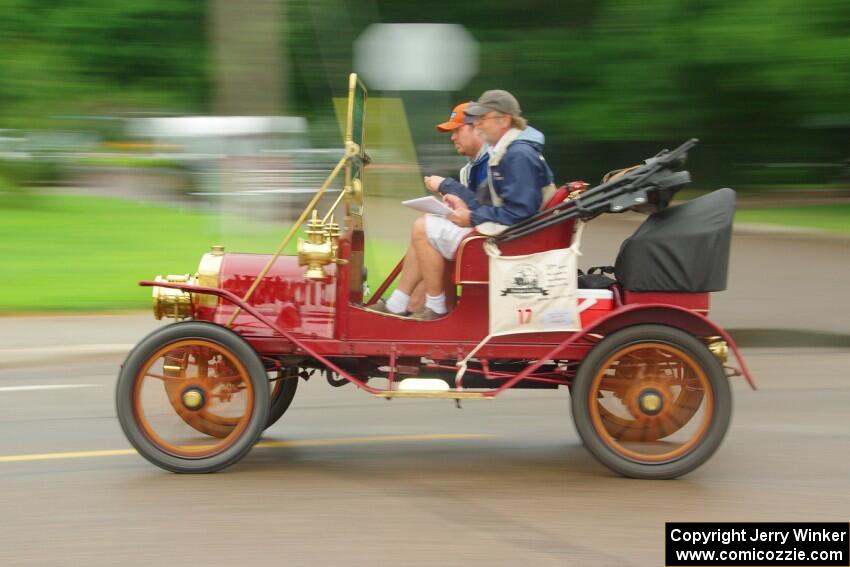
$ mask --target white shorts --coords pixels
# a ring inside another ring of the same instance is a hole
[[[460,243],[467,235],[474,230],[470,227],[462,227],[452,222],[445,217],[431,214],[425,214],[426,232],[429,241],[434,248],[447,260],[453,260],[455,256]]]

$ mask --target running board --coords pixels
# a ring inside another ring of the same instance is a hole
[[[463,391],[451,390],[447,391],[413,390],[390,390],[386,391],[382,391],[372,395],[386,399],[399,398],[424,398],[447,399],[493,399],[493,396],[486,396],[485,392],[475,391]]]

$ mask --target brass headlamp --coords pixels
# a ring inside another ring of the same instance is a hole
[[[152,290],[153,309],[155,318],[159,320],[164,317],[178,319],[185,319],[191,317],[193,313],[192,302],[192,294],[173,288],[154,286]],[[154,281],[166,283],[185,283],[191,285],[197,285],[197,278],[184,273],[184,275],[178,275],[156,276]]]
[[[339,227],[333,224],[326,226],[322,220],[318,218],[318,212],[314,210],[311,219],[308,223],[306,233],[308,239],[299,239],[297,249],[299,266],[308,266],[304,276],[309,279],[323,279],[327,277],[322,267],[334,261],[336,249],[335,243],[329,233],[328,228],[334,225],[337,237],[339,233]]]
[[[193,310],[198,307],[215,307],[218,303],[218,296],[207,294],[189,293],[176,289],[157,286],[152,286],[152,295],[154,316],[158,320],[164,318],[185,319],[193,316]],[[156,276],[154,281],[166,283],[182,283],[213,288],[219,287],[221,266],[224,258],[224,246],[212,246],[211,251],[202,256],[197,273],[193,275],[187,274],[178,275]]]

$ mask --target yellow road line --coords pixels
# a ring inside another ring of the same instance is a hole
[[[255,448],[297,447],[312,446],[347,445],[374,443],[385,443],[419,441],[460,440],[480,439],[489,438],[495,436],[484,434],[421,434],[419,435],[396,435],[361,437],[333,438],[284,441],[262,441],[256,444]]]
[[[0,463],[61,459],[123,456],[136,454],[135,449],[123,449],[121,450],[107,450],[48,453],[21,455],[0,456]]]
[[[364,444],[431,441],[448,440],[469,440],[490,438],[495,436],[484,434],[419,434],[417,435],[397,435],[314,439],[283,441],[261,441],[256,444],[255,448],[307,447],[318,446],[349,445]],[[104,450],[46,453],[0,456],[0,463],[6,463],[49,460],[124,456],[137,454],[136,449],[121,449],[119,450]]]

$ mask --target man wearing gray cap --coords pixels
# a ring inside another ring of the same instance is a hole
[[[542,141],[524,135],[527,125],[526,119],[521,116],[521,108],[513,95],[503,90],[491,90],[485,92],[467,108],[466,114],[473,117],[473,123],[483,140],[490,145],[490,156],[488,170],[489,199],[468,203],[452,195],[446,195],[445,202],[454,211],[446,218],[459,226],[477,226],[490,222],[497,225],[510,226],[538,212],[555,191],[552,172],[542,155]]]

